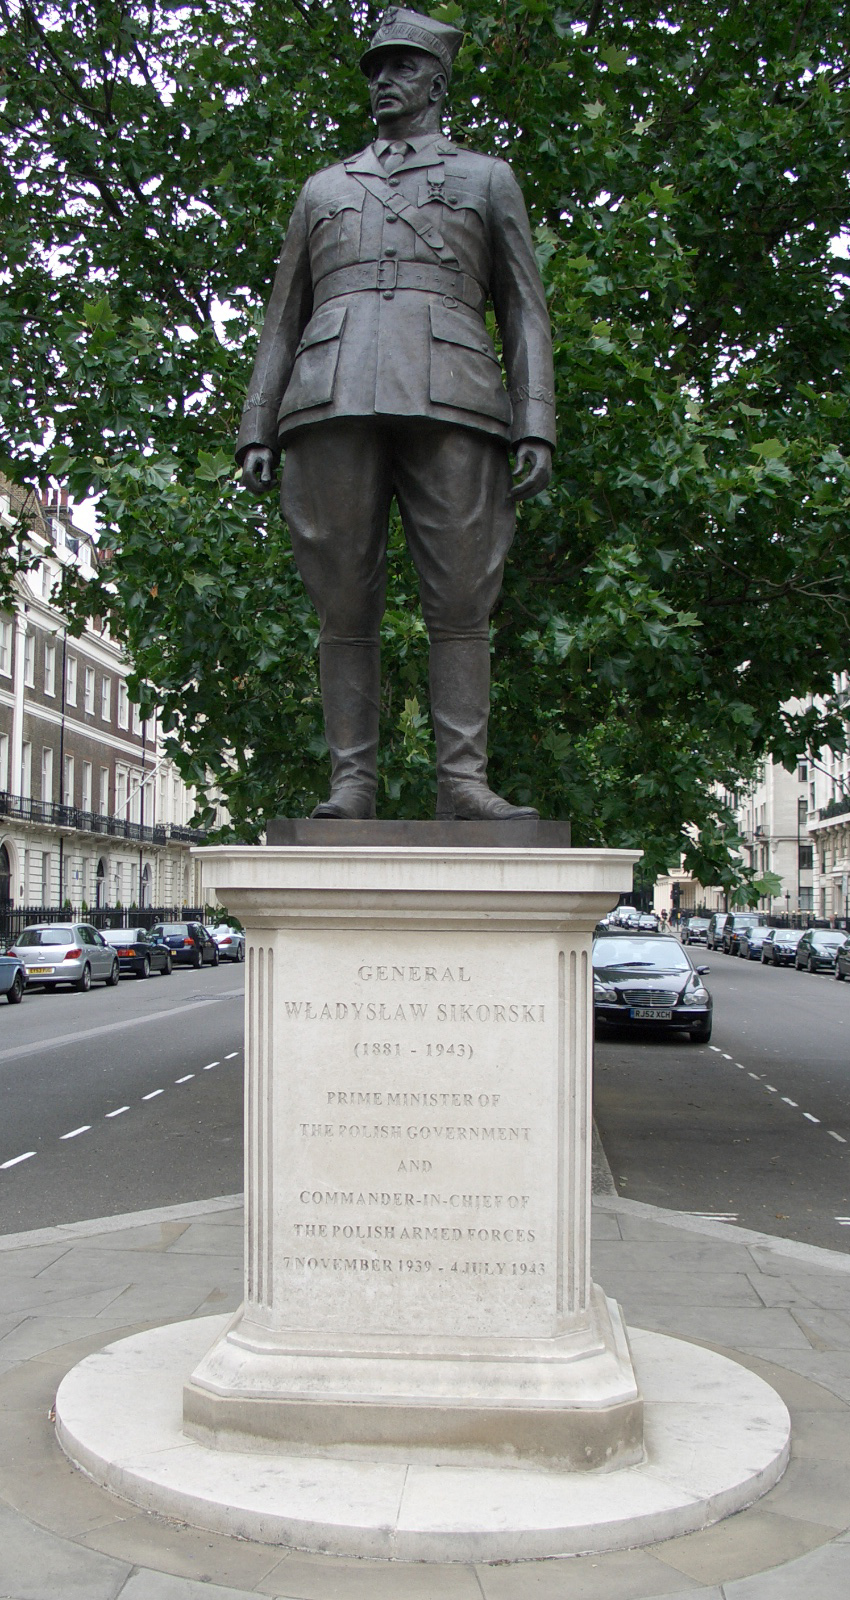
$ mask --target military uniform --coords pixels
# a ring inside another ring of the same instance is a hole
[[[379,630],[384,607],[387,524],[391,499],[396,497],[416,570],[431,644],[431,685],[442,815],[465,815],[455,802],[465,784],[485,785],[489,670],[488,626],[515,527],[507,447],[527,439],[555,442],[551,331],[522,196],[508,164],[458,147],[433,132],[409,139],[386,166],[386,139],[307,180],[292,214],[264,324],[237,445],[239,460],[251,447],[286,448],[281,497],[298,568],[319,614],[322,691],[333,776],[330,814],[369,815],[374,802],[379,688]],[[483,316],[489,300],[497,317],[508,388]]]

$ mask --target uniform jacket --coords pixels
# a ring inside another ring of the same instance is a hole
[[[551,328],[522,195],[507,163],[454,146],[437,134],[417,137],[402,166],[388,177],[373,146],[307,180],[290,220],[264,324],[237,443],[238,459],[252,446],[266,446],[278,453],[288,434],[307,425],[346,416],[418,417],[451,422],[515,442],[532,437],[555,443]],[[487,300],[492,303],[500,333],[507,384],[483,318]]]

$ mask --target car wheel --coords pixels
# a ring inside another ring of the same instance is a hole
[[[712,1033],[712,1023],[710,1020],[705,1024],[689,1029],[689,1038],[691,1043],[700,1043],[704,1044],[710,1041]]]
[[[198,969],[202,966],[203,960],[202,954],[199,948],[196,947],[193,951],[191,964],[194,969]]]
[[[142,966],[139,976],[141,979],[145,979],[149,978],[151,970],[151,965],[149,956],[145,955],[143,959]]]
[[[807,970],[810,974],[814,974],[816,970],[812,957],[809,955],[807,963]]]
[[[163,967],[161,971],[161,975],[166,976],[170,976],[173,969],[173,963],[170,954],[167,957]]]
[[[9,1004],[19,1004],[22,1000],[24,989],[24,981],[23,976],[20,971],[17,971],[13,980],[12,986],[7,992],[7,1000]]]
[[[73,985],[76,990],[83,993],[88,992],[91,986],[91,970],[89,964],[86,962],[80,977]]]
[[[237,953],[236,958],[238,964],[245,961],[245,952],[244,943],[240,943],[237,947]]]
[[[219,965],[220,957],[219,951],[217,947],[214,950],[212,960],[212,964],[215,968]]]
[[[114,959],[109,975],[106,980],[106,985],[110,987],[114,987],[118,985],[120,977],[120,966],[118,960]]]
[[[838,963],[836,963],[835,972],[835,977],[837,981],[841,981],[843,982],[845,978],[845,974],[842,972]]]

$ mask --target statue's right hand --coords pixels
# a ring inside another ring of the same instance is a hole
[[[258,496],[267,493],[273,484],[274,454],[268,447],[256,447],[248,450],[242,461],[242,483],[251,493]]]

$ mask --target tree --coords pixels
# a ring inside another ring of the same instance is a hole
[[[467,29],[449,106],[452,136],[512,161],[526,194],[553,313],[560,429],[556,479],[546,495],[522,509],[504,597],[494,620],[493,778],[503,791],[573,820],[576,843],[644,846],[649,875],[684,854],[703,882],[732,874],[728,822],[716,784],[734,788],[767,751],[782,761],[841,738],[832,675],[848,665],[848,264],[833,245],[848,217],[848,53],[843,8],[822,0],[779,0],[773,5],[530,0],[436,8]],[[67,603],[104,610],[128,639],[143,713],[158,703],[190,782],[214,774],[246,836],[269,814],[304,811],[325,788],[325,763],[314,661],[315,629],[277,513],[236,488],[230,450],[275,257],[297,191],[310,172],[366,142],[366,99],[356,57],[381,8],[332,0],[69,1],[61,10],[42,0],[3,0],[2,199],[6,264],[0,392],[9,437],[0,468],[22,481],[65,476],[76,494],[98,491],[111,558],[104,581]],[[424,633],[415,605],[415,580],[396,528],[385,633],[385,723],[379,804],[399,815],[429,815],[432,778]],[[823,705],[787,712],[790,697],[820,695]]]

